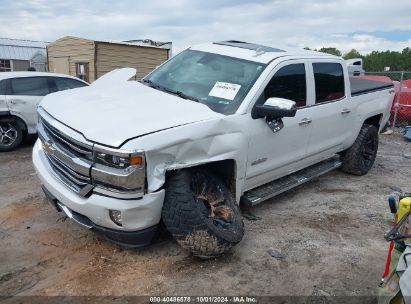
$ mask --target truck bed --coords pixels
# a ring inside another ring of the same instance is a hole
[[[354,96],[370,93],[376,91],[392,88],[394,87],[393,83],[391,82],[386,82],[371,80],[361,78],[357,77],[350,77],[351,91],[351,95]]]

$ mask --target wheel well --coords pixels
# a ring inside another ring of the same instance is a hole
[[[230,191],[235,198],[236,194],[236,165],[235,160],[231,159],[226,160],[217,161],[199,165],[191,167],[189,168],[198,168],[210,171],[217,175],[221,180],[225,182]],[[170,173],[172,172],[167,172]]]
[[[382,118],[382,114],[380,114],[367,118],[364,122],[364,124],[372,125],[375,126],[379,131],[381,119]]]
[[[16,122],[22,130],[24,135],[27,135],[28,129],[27,131],[27,126],[23,120],[17,116],[11,115],[0,116],[0,121],[7,122]]]

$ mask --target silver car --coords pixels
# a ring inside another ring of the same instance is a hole
[[[0,151],[8,151],[12,150],[18,146],[26,135],[36,133],[37,115],[37,106],[45,95],[59,91],[87,86],[87,83],[77,78],[71,76],[51,73],[33,72],[2,72],[0,75]]]

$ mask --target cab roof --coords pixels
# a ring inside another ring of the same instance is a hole
[[[194,50],[201,51],[223,55],[256,62],[267,64],[273,60],[281,57],[292,56],[302,56],[312,58],[312,57],[317,58],[342,59],[339,57],[324,53],[314,51],[295,48],[276,48],[268,46],[235,40],[227,40],[218,42],[206,43],[194,46],[189,49]]]

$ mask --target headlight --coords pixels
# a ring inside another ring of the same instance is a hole
[[[105,165],[112,167],[124,169],[130,166],[139,166],[143,164],[143,156],[138,154],[137,155],[123,156],[114,155],[103,153],[97,153],[96,158],[96,162]]]
[[[129,198],[140,197],[144,195],[145,187],[145,159],[143,151],[130,152],[108,149],[99,148],[94,151],[94,163],[91,169],[91,175],[93,183],[96,187],[94,191],[104,193],[102,194],[123,198]]]

